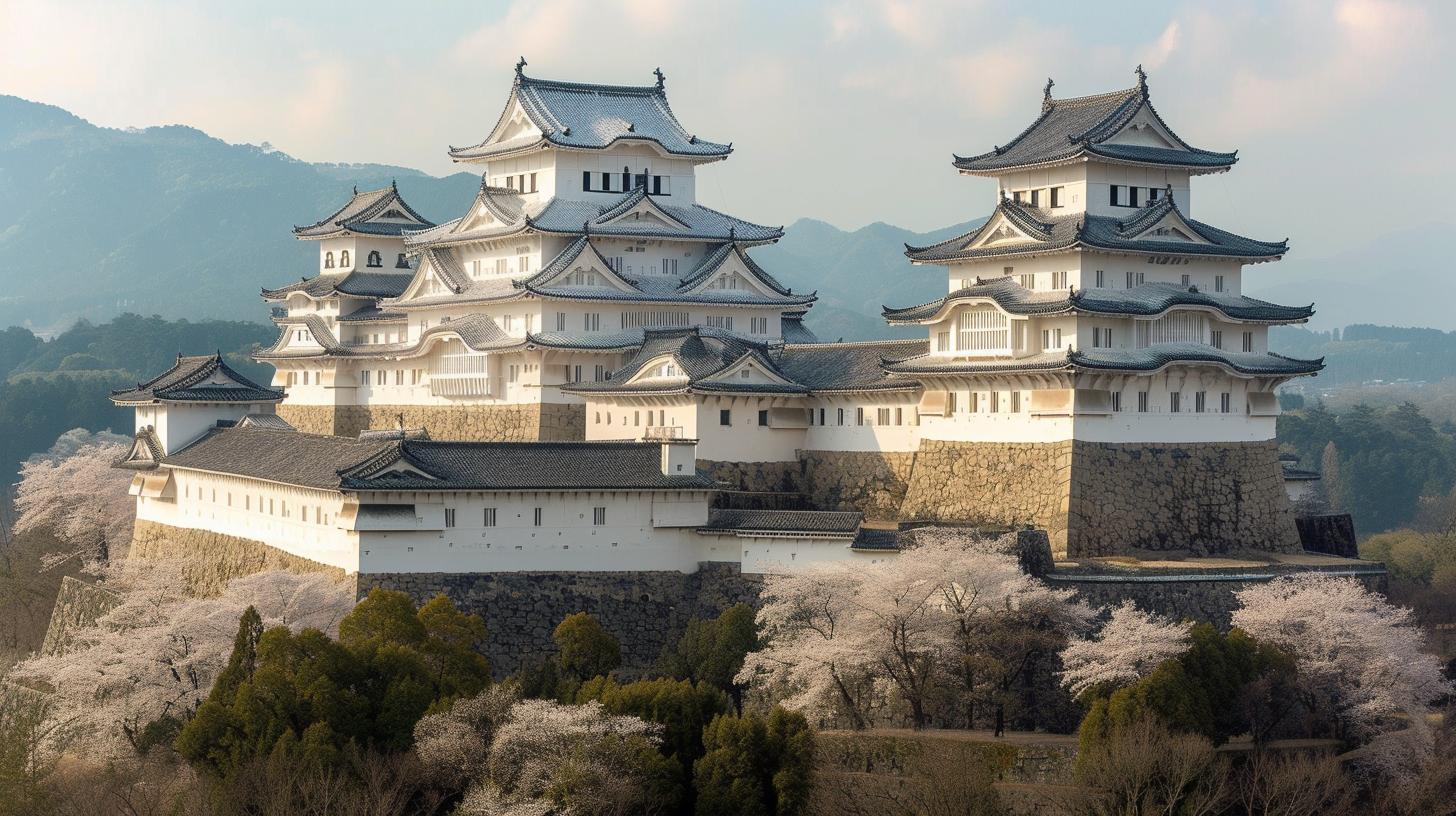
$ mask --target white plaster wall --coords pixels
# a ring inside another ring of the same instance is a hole
[[[864,396],[858,399],[854,396],[814,399],[807,406],[813,414],[813,423],[806,429],[802,448],[813,450],[875,452],[908,452],[918,449],[920,437],[918,410],[919,394]],[[880,408],[888,408],[891,415],[889,424],[879,424]]]
[[[198,529],[259,541],[286,552],[354,572],[360,567],[354,534],[335,526],[343,501],[341,494],[301,488],[239,477],[173,469],[177,498],[169,500],[138,497],[137,518],[183,528]]]
[[[713,542],[711,551],[714,557],[706,560],[729,560],[724,557],[731,551],[737,556],[744,574],[791,574],[805,571],[821,564],[846,561],[870,565],[895,557],[894,551],[858,551],[850,549],[850,541],[842,538],[775,537],[764,535],[745,536],[705,535],[706,539]]]
[[[249,413],[273,413],[272,404],[249,403],[187,404],[170,403],[140,408],[135,413],[135,430],[140,431],[143,427],[152,426],[166,453],[174,453],[198,439],[220,420],[237,420]]]
[[[702,443],[699,433],[699,413],[696,403],[687,397],[634,400],[617,400],[608,398],[590,397],[585,400],[585,437],[588,441],[599,440],[627,440],[642,439],[647,433],[657,433],[659,428],[682,439],[699,439],[700,458],[713,458],[701,455]],[[716,413],[711,419],[717,423]]]
[[[762,426],[758,424],[759,411],[785,406],[797,406],[803,403],[798,399],[738,396],[704,396],[697,406],[698,458],[718,461],[741,462],[788,462],[797,460],[797,450],[804,447],[805,429]],[[721,425],[720,413],[723,409],[730,412],[730,425]]]
[[[1109,187],[1114,184],[1139,187],[1139,206],[1147,203],[1147,188],[1163,190],[1171,183],[1175,201],[1184,214],[1192,217],[1189,174],[1186,170],[1133,166],[1091,161],[1086,164],[1087,213],[1124,218],[1135,208],[1109,206]]]

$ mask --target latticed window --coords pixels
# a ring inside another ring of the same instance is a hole
[[[1137,324],[1137,339],[1139,348],[1162,343],[1205,343],[1206,319],[1202,314],[1186,311],[1169,313],[1152,321],[1142,321]]]
[[[962,351],[1004,351],[1009,349],[1009,330],[1007,316],[994,308],[966,309],[957,316],[957,350]]]

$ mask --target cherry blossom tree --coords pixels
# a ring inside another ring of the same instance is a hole
[[[1137,609],[1132,600],[1127,600],[1112,609],[1110,618],[1093,637],[1071,641],[1061,652],[1063,671],[1061,675],[1062,684],[1075,696],[1099,688],[1114,688],[1129,685],[1144,677],[1164,661],[1185,652],[1190,645],[1189,624],[1174,622]]]
[[[1354,579],[1305,572],[1239,591],[1240,608],[1233,613],[1232,623],[1254,637],[1280,647],[1295,659],[1299,683],[1312,709],[1330,714],[1343,738],[1367,744],[1361,754],[1364,767],[1391,778],[1399,778],[1428,763],[1434,739],[1428,721],[1432,704],[1453,691],[1452,683],[1444,677],[1438,659],[1425,651],[1424,637],[1408,609],[1395,607]]]
[[[556,813],[587,814],[630,814],[659,812],[665,801],[655,793],[665,778],[679,772],[657,750],[660,727],[635,717],[610,715],[598,702],[569,706],[542,700],[518,700],[510,687],[496,686],[474,697],[456,701],[447,711],[423,717],[415,727],[415,751],[428,771],[444,782],[468,785],[457,813],[466,816],[544,816]]]
[[[967,724],[975,720],[977,702],[993,703],[999,724],[1004,718],[1005,695],[1041,655],[1056,651],[1067,634],[1082,630],[1093,615],[1090,609],[1074,601],[1070,591],[1053,589],[1022,573],[1010,542],[981,539],[961,531],[920,532],[914,545],[889,562],[872,565],[839,562],[818,565],[799,574],[767,577],[758,619],[765,639],[764,647],[748,655],[738,679],[779,700],[782,705],[822,719],[841,715],[857,728],[866,727],[877,711],[893,704],[903,705],[916,728],[928,724],[932,699],[948,680],[956,684]]]
[[[87,565],[106,564],[111,558],[122,555],[130,540],[136,505],[127,490],[134,473],[111,466],[127,453],[127,439],[110,433],[89,434],[79,428],[62,435],[50,452],[32,457],[22,465],[16,499],[18,517],[13,527],[16,534],[47,528],[65,546],[61,551],[47,554],[41,562],[48,569],[75,559]]]
[[[6,679],[50,694],[52,719],[65,725],[68,736],[83,740],[89,752],[105,757],[122,757],[134,752],[147,725],[167,719],[184,719],[205,699],[215,679],[229,661],[242,612],[255,607],[264,626],[312,627],[331,631],[352,605],[352,592],[326,575],[265,572],[233,580],[218,598],[188,598],[180,564],[170,561],[131,562],[113,569],[104,586],[116,595],[116,604],[91,626],[76,632],[63,653],[34,657],[16,666]]]

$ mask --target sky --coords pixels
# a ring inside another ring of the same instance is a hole
[[[987,215],[995,194],[995,181],[957,176],[950,155],[979,153],[1009,141],[1038,114],[1044,81],[1053,77],[1058,97],[1131,87],[1139,63],[1147,70],[1152,103],[1184,140],[1209,150],[1240,150],[1233,172],[1194,180],[1194,217],[1258,238],[1285,238],[1309,258],[1338,253],[1399,229],[1456,223],[1456,168],[1448,149],[1456,129],[1455,3],[1379,0],[1033,3],[918,0],[699,2],[687,0],[514,0],[510,2],[229,2],[0,0],[0,92],[58,105],[103,127],[187,124],[230,142],[271,145],[301,160],[398,164],[441,176],[462,169],[446,157],[447,145],[475,144],[491,129],[506,100],[516,59],[524,56],[533,77],[647,85],[661,66],[674,110],[690,132],[735,145],[730,160],[700,169],[699,200],[762,224],[813,217],[850,229],[878,220],[922,231]]]

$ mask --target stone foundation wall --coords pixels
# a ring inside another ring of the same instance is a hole
[[[1067,547],[1067,503],[1072,467],[1072,443],[983,443],[923,440],[909,477],[901,513],[902,518],[982,524],[1029,525],[1046,530],[1054,553],[1064,555]]]
[[[65,652],[76,631],[93,625],[99,617],[114,608],[119,601],[119,597],[111,591],[66,575],[61,582],[41,648],[41,655],[56,655]]]
[[[278,414],[299,430],[305,432],[354,437],[362,430],[396,428],[402,416],[406,428],[426,428],[433,439],[473,441],[565,441],[582,440],[585,436],[585,405],[547,403],[513,405],[465,406],[370,405],[366,406],[326,406],[292,405],[285,403],[278,406]]]
[[[801,465],[798,461],[786,462],[734,462],[699,459],[695,465],[715,480],[725,483],[730,490],[771,493],[801,493]]]
[[[288,553],[258,541],[197,529],[179,528],[139,519],[135,525],[129,557],[143,559],[177,559],[183,563],[182,572],[190,594],[202,597],[218,595],[232,579],[270,570],[284,570],[299,573],[320,572],[335,576],[339,581],[347,580],[344,570]]]
[[[357,590],[361,598],[375,587],[406,591],[419,604],[443,592],[462,610],[483,616],[489,632],[487,654],[497,678],[516,672],[526,660],[555,653],[551,633],[563,618],[578,611],[593,614],[622,644],[623,667],[628,673],[647,669],[659,658],[664,646],[676,641],[692,617],[711,618],[735,603],[756,601],[762,582],[761,576],[742,576],[736,565],[703,563],[697,573],[659,572],[521,572],[464,574],[442,573],[386,573],[357,575]]]
[[[1223,630],[1229,628],[1232,612],[1237,608],[1236,593],[1250,586],[1300,572],[1323,571],[1358,579],[1371,590],[1383,594],[1387,591],[1387,573],[1382,564],[1356,562],[1353,566],[1323,569],[1316,567],[1291,567],[1243,570],[1223,569],[1184,574],[1168,569],[1136,575],[1088,574],[1058,572],[1044,578],[1052,587],[1077,589],[1078,597],[1094,606],[1114,606],[1131,599],[1141,609],[1175,619],[1211,623]]]
[[[1068,511],[1068,552],[1073,558],[1125,553],[1132,549],[1157,551],[1186,550],[1200,556],[1248,549],[1290,553],[1301,549],[1278,461],[1277,443],[1272,441],[1241,443],[1188,443],[1175,445],[1075,443]]]
[[[848,452],[805,450],[799,452],[803,468],[803,489],[813,507],[823,510],[859,510],[868,518],[899,520],[916,454],[908,452]]]
[[[1278,465],[1276,443],[1111,444],[1076,441],[1049,443],[977,443],[924,440],[916,457],[901,512],[903,518],[1011,525],[1029,524],[1046,529],[1057,557],[1088,557],[1150,551],[1184,551],[1204,555],[1249,550],[1292,552],[1301,547]]]

